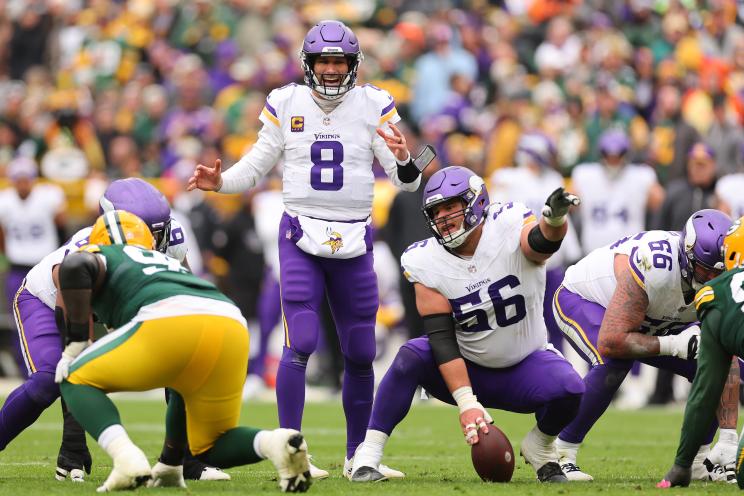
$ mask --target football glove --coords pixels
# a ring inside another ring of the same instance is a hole
[[[692,325],[676,335],[658,337],[660,346],[660,356],[673,356],[684,359],[693,360],[697,359],[699,345],[700,329],[699,325]]]
[[[55,382],[60,383],[69,376],[69,368],[72,361],[89,345],[89,341],[75,341],[68,344],[63,351],[62,356],[57,365],[55,373]]]
[[[553,191],[548,197],[542,210],[542,215],[548,224],[554,227],[558,227],[564,224],[570,207],[580,205],[580,201],[579,197],[573,194],[566,192],[562,186]]]

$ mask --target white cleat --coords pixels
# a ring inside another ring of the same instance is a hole
[[[307,444],[300,432],[290,429],[279,428],[268,432],[259,439],[260,452],[273,463],[279,475],[279,484],[282,492],[306,492],[312,481],[311,468],[307,452]]]
[[[206,466],[202,471],[198,480],[201,481],[231,481],[231,476],[227,473],[216,467],[212,467]]]
[[[568,480],[572,482],[589,482],[594,480],[592,476],[582,471],[579,466],[575,464],[575,462],[565,458],[561,458],[559,462],[560,467],[563,472]]]
[[[380,463],[376,470],[378,472],[386,479],[400,479],[405,478],[405,473],[402,472],[389,467],[389,466]],[[344,463],[343,476],[348,479],[352,481],[353,468],[354,456],[350,459],[345,459]]]
[[[98,493],[122,490],[133,489],[146,483],[151,477],[151,469],[146,456],[137,446],[132,444],[113,460],[113,468],[103,485],[97,488]]]
[[[187,487],[183,476],[183,465],[175,466],[168,465],[158,462],[152,467],[151,474],[153,478],[147,483],[147,487],[172,487],[185,488]]]
[[[85,473],[82,469],[78,469],[66,470],[56,466],[55,479],[59,481],[64,481],[69,475],[71,482],[85,482]]]
[[[558,463],[559,456],[554,442],[554,436],[549,436],[542,434],[536,426],[525,436],[520,445],[520,453],[527,463],[532,466],[536,473],[539,481],[544,482],[553,483],[568,482],[568,479],[562,471]]]
[[[329,472],[316,466],[309,461],[309,465],[310,473],[312,479],[317,480],[325,479],[329,477]],[[313,457],[309,456],[309,460]]]

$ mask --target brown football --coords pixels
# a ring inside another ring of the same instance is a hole
[[[476,471],[483,481],[490,482],[509,482],[513,475],[515,463],[513,448],[509,440],[502,431],[493,425],[489,425],[489,430],[488,434],[479,433],[479,442],[471,447],[471,456],[473,465]]]

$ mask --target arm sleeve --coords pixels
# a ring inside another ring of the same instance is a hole
[[[732,356],[725,351],[717,338],[720,321],[720,314],[718,310],[713,310],[707,313],[701,327],[699,356],[697,360],[697,369],[685,410],[679,445],[674,463],[682,467],[690,467],[694,458],[711,426],[715,419],[717,409],[731,363]]]
[[[258,135],[258,140],[247,154],[222,174],[223,183],[219,193],[240,193],[255,186],[258,180],[264,176],[276,163],[284,150],[284,142],[282,133],[275,124],[264,124]]]

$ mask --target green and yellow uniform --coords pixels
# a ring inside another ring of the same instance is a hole
[[[694,458],[714,420],[727,377],[730,370],[733,356],[744,357],[744,269],[734,269],[725,272],[709,282],[696,294],[695,303],[701,329],[699,351],[697,362],[697,370],[686,406],[680,441],[675,460],[675,464],[681,467],[690,467]],[[741,460],[737,460],[737,479],[740,484],[744,483],[744,477],[739,474]]]
[[[99,320],[114,330],[78,355],[72,364],[67,383],[90,386],[106,392],[123,391],[141,391],[167,387],[179,392],[185,404],[187,433],[192,453],[196,455],[209,450],[220,435],[238,425],[249,350],[249,337],[245,320],[237,307],[212,284],[193,275],[176,260],[158,252],[127,245],[89,246],[83,249],[103,258],[107,272],[102,286],[93,296],[92,306]]]

